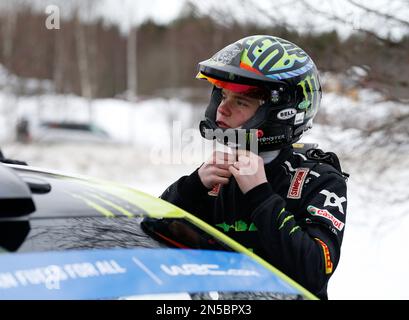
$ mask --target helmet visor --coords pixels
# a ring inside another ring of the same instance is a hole
[[[214,85],[219,88],[223,88],[237,93],[244,93],[259,89],[258,87],[249,85],[241,84],[219,80],[210,77],[203,74],[203,73],[199,72],[196,77],[198,79],[204,79],[208,81]]]

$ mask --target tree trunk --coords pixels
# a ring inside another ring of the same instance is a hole
[[[137,26],[132,26],[128,32],[127,49],[127,93],[129,101],[134,101],[136,98],[138,93],[137,72]]]
[[[13,10],[9,10],[9,12],[4,12],[2,18],[4,21],[2,32],[3,43],[2,46],[3,52],[2,52],[4,59],[4,63],[5,67],[11,70],[11,63],[13,51],[13,40],[17,19],[17,13]]]
[[[93,93],[91,81],[90,71],[90,67],[87,52],[87,47],[85,31],[78,17],[76,23],[76,34],[75,32],[76,39],[76,46],[78,63],[79,71],[80,82],[81,92],[82,96],[86,98],[89,102],[88,109],[88,120],[92,121],[93,117],[91,101],[93,97]]]

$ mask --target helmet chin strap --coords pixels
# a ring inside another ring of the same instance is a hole
[[[272,161],[277,158],[281,151],[281,149],[277,150],[269,151],[259,152],[258,156],[259,155],[263,160],[263,163],[266,164],[270,163]],[[218,141],[216,141],[215,148],[215,150],[226,152],[231,153],[233,152],[234,148],[227,146],[226,145],[221,143]]]

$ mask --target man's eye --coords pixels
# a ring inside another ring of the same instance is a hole
[[[248,106],[248,104],[240,100],[237,100],[237,105],[242,106]]]

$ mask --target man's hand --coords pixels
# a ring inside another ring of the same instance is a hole
[[[218,151],[214,151],[211,157],[199,168],[198,173],[201,181],[206,188],[211,189],[217,184],[221,184],[223,185],[227,184],[232,174],[229,170],[229,166],[233,164],[236,158],[231,154]]]
[[[259,156],[249,151],[241,150],[237,151],[238,160],[233,165],[229,167],[229,171],[232,173],[238,184],[241,190],[244,194],[260,184],[267,182],[267,180],[264,168],[264,164],[263,159]]]

